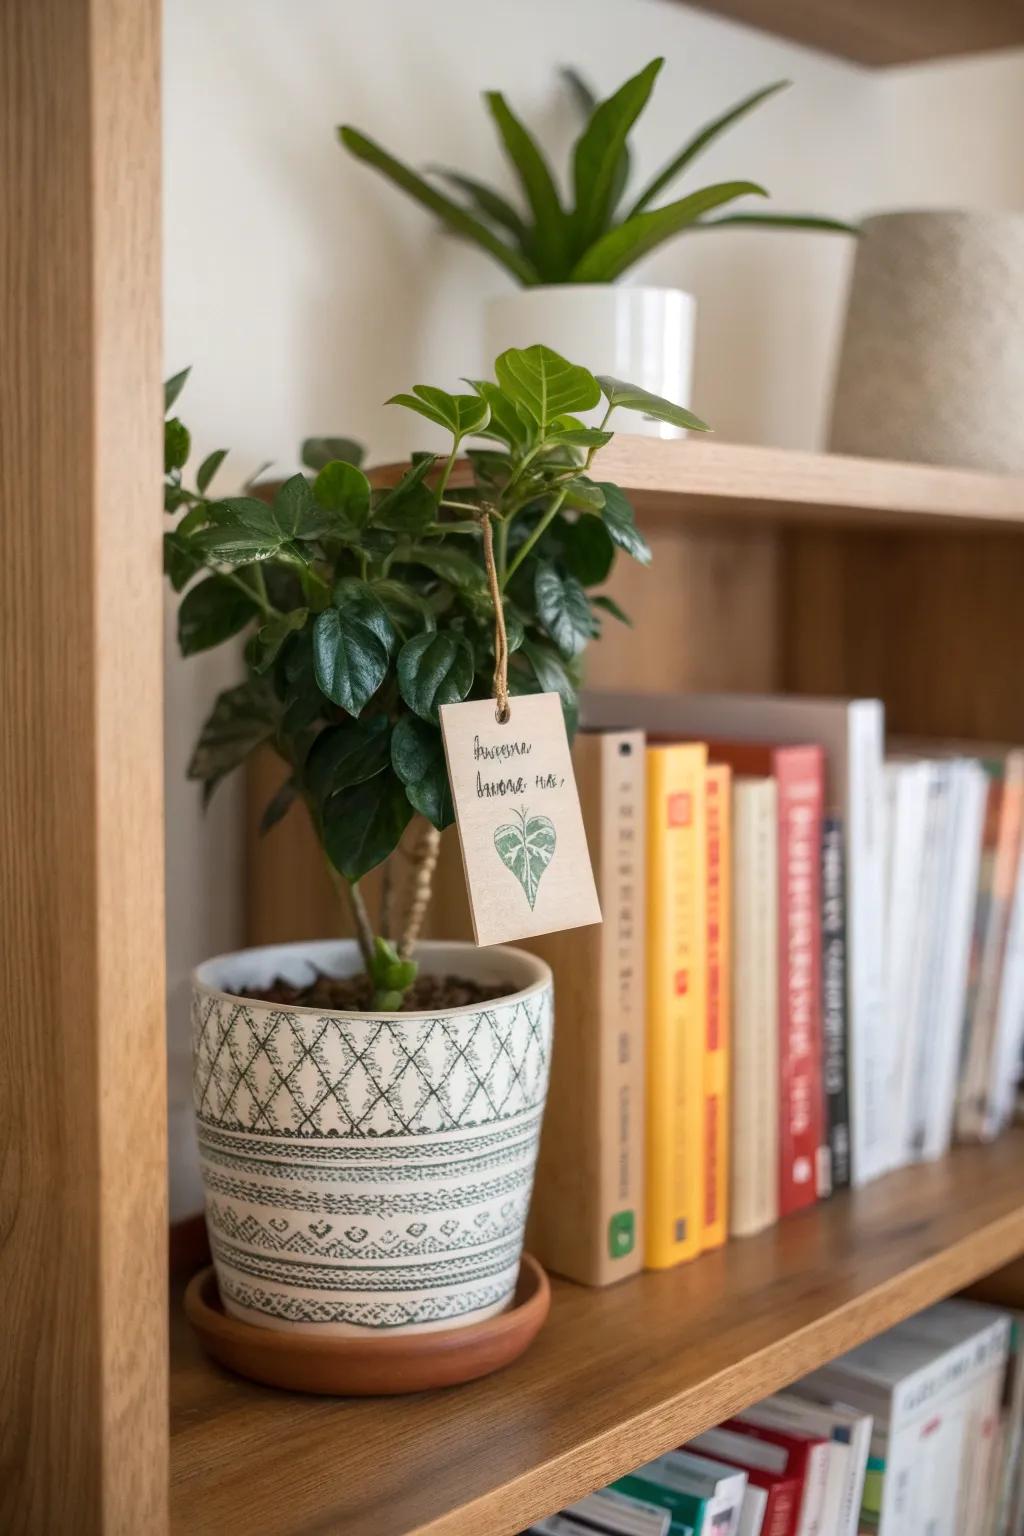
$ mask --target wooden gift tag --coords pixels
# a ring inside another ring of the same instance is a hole
[[[439,713],[476,941],[483,946],[601,922],[601,916],[559,695],[547,693],[512,697],[508,722],[498,723],[494,699],[443,705]]]

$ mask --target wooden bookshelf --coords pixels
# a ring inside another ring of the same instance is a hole
[[[488,1380],[444,1393],[371,1401],[317,1399],[267,1391],[228,1375],[203,1357],[176,1305],[172,1310],[171,1419],[172,1531],[183,1536],[446,1536],[506,1536],[735,1412],[903,1318],[986,1275],[1024,1252],[1024,1131],[1018,1129],[991,1147],[960,1149],[942,1164],[904,1170],[676,1270],[645,1275],[600,1292],[556,1281],[551,1318],[530,1352],[517,1364]]]

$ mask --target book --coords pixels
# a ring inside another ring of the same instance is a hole
[[[690,1443],[691,1447],[746,1472],[748,1484],[765,1492],[765,1505],[761,1526],[761,1536],[792,1536],[798,1515],[801,1486],[800,1479],[787,1471],[788,1455],[785,1449],[721,1426],[696,1436]]]
[[[703,1128],[706,950],[706,859],[705,796],[706,748],[693,743],[647,746],[647,980],[648,988],[645,1242],[645,1262],[649,1268],[663,1268],[696,1256],[700,1252],[704,1190],[704,1133]]]
[[[824,1436],[807,1433],[792,1427],[782,1429],[768,1421],[770,1415],[761,1410],[763,1405],[758,1405],[725,1422],[726,1427],[774,1446],[786,1454],[785,1471],[797,1479],[800,1487],[796,1519],[793,1526],[793,1536],[824,1536],[830,1464],[829,1442]]]
[[[731,1099],[730,1234],[737,1237],[755,1234],[773,1224],[778,1218],[778,929],[777,788],[774,778],[736,778],[733,791],[733,1045],[731,1065]]]
[[[744,1494],[737,1530],[737,1536],[760,1536],[766,1528],[765,1523],[769,1497],[767,1491],[751,1483],[749,1479]]]
[[[1024,751],[1010,751],[985,763],[990,777],[976,911],[961,1077],[956,1113],[956,1132],[962,1139],[980,1139],[984,1132],[990,1103],[998,1092],[993,1080],[993,1065],[998,1057],[996,1034],[999,992],[1013,895],[1017,880],[1024,801]]]
[[[711,739],[707,745],[711,763],[726,763],[738,774],[770,774],[777,784],[777,899],[779,1083],[779,1214],[784,1216],[813,1203],[830,1189],[822,1072],[821,934],[820,860],[824,771],[822,750],[815,745],[778,746]]]
[[[999,991],[992,1087],[983,1119],[981,1134],[984,1140],[994,1138],[1010,1123],[1024,1044],[1024,843],[1022,843],[1014,895],[1009,920],[1004,961]]]
[[[872,1437],[873,1421],[871,1415],[839,1405],[820,1404],[801,1397],[798,1382],[794,1390],[776,1393],[742,1416],[750,1420],[829,1441],[829,1467],[824,1505],[823,1530],[838,1536],[857,1536],[864,1484]]]
[[[822,1073],[825,1103],[826,1128],[833,1191],[850,1186],[851,1150],[848,1075],[846,971],[845,863],[842,819],[834,814],[823,817],[821,888],[822,927],[821,993],[822,997]]]
[[[704,1251],[724,1245],[728,1231],[729,1155],[731,1106],[730,1070],[732,927],[732,773],[727,765],[708,764],[705,781],[706,863],[706,1032],[704,1060],[704,1197],[701,1244]]]
[[[549,962],[559,979],[558,1025],[526,1243],[547,1269],[587,1285],[607,1285],[637,1272],[643,1264],[646,936],[646,749],[642,732],[579,733],[573,745],[573,762],[604,923],[525,940],[523,945]]]
[[[672,1523],[671,1513],[661,1507],[636,1499],[613,1488],[605,1488],[585,1497],[562,1512],[566,1517],[579,1521],[590,1532],[606,1533],[610,1536],[669,1536]]]
[[[674,1519],[691,1522],[695,1536],[736,1536],[746,1484],[746,1474],[739,1469],[688,1450],[682,1450],[669,1453],[644,1466],[614,1486],[637,1497],[655,1500],[671,1510]]]
[[[841,816],[846,844],[848,1001],[853,1183],[862,1185],[886,1169],[890,1129],[885,1112],[884,1067],[886,1052],[882,978],[885,817],[882,772],[885,711],[880,701],[808,698],[777,695],[703,694],[646,695],[615,692],[587,692],[581,700],[583,717],[590,725],[628,726],[698,738],[821,744],[826,758],[826,812]]]

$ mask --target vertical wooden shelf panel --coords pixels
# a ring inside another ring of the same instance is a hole
[[[156,0],[4,0],[0,13],[0,491],[4,548],[0,571],[0,911],[4,927],[0,953],[0,1293],[4,1297],[0,1427],[0,1529],[6,1532],[161,1534],[167,1522],[166,1210],[162,747],[159,5]]]

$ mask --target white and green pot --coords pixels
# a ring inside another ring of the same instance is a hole
[[[337,976],[354,974],[361,966],[355,943],[328,941],[248,950],[207,961],[194,974],[192,1017],[194,1095],[209,1234],[222,1302],[228,1313],[252,1324],[328,1336],[405,1333],[469,1325],[506,1309],[515,1291],[548,1081],[553,1023],[551,970],[540,960],[515,948],[478,949],[464,944],[424,944],[418,953],[424,971],[508,984],[508,994],[487,1003],[435,1013],[350,1013],[274,1005],[234,995],[284,979],[296,985],[311,981],[315,969]]]

